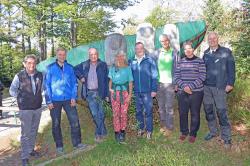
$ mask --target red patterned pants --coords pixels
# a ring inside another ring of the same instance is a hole
[[[120,96],[120,91],[116,91],[116,96],[114,100],[114,94],[112,94],[111,101],[112,105],[113,117],[113,123],[115,132],[120,132],[121,130],[125,130],[127,125],[127,115],[128,107],[129,105],[127,99],[128,101],[128,92],[126,91],[122,91],[123,101],[123,102],[121,101]]]

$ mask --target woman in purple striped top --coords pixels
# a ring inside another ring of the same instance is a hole
[[[185,54],[185,57],[180,60],[175,71],[175,82],[177,86],[178,90],[177,94],[179,110],[180,122],[180,129],[181,135],[179,138],[180,141],[184,141],[189,134],[189,142],[194,144],[196,136],[200,126],[200,110],[203,98],[204,93],[203,92],[203,83],[206,77],[206,70],[204,62],[201,58],[197,57],[193,54],[194,50],[191,42],[186,42],[183,46]],[[188,124],[188,119],[189,109],[191,113],[191,119],[190,130]]]

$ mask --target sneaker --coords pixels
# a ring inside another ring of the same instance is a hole
[[[139,129],[137,133],[138,138],[139,137],[142,137],[144,133],[144,131],[140,129]]]
[[[22,166],[28,166],[29,162],[29,160],[27,159],[22,159]]]
[[[226,150],[230,150],[232,145],[231,140],[226,140],[228,141],[224,141],[224,147]]]
[[[152,139],[152,132],[147,132],[146,138],[149,140]]]
[[[164,136],[168,137],[172,135],[172,130],[170,130],[166,128],[164,134]]]
[[[57,155],[61,155],[65,153],[64,152],[63,147],[57,147],[56,150]]]
[[[212,133],[208,133],[204,138],[204,140],[208,141],[217,136],[215,135],[210,134]]]
[[[161,127],[160,129],[160,133],[164,134],[166,129],[165,127]]]
[[[41,156],[41,154],[37,151],[33,150],[30,154],[30,156],[37,158]]]
[[[81,144],[78,144],[75,148],[74,146],[74,150],[78,149],[81,150],[86,148],[88,146],[85,144],[79,143]]]
[[[194,136],[189,136],[189,140],[188,138],[189,142],[190,143],[194,143],[196,139],[196,137]]]
[[[187,135],[181,135],[179,138],[180,141],[182,142],[186,139]]]

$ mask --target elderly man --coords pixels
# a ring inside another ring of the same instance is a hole
[[[161,34],[163,35],[160,35],[159,40],[162,46],[154,55],[154,57],[157,63],[159,74],[159,80],[157,96],[158,103],[160,116],[161,129],[159,130],[166,136],[170,136],[174,128],[174,108],[173,110],[174,105],[174,101],[175,93],[174,91],[175,87],[173,81],[174,83],[174,73],[178,62],[180,58],[179,59],[178,51],[170,47],[170,41],[169,37],[165,34]]]
[[[130,63],[134,80],[134,90],[136,101],[136,117],[137,121],[139,124],[138,136],[143,136],[144,132],[144,128],[146,129],[146,136],[147,140],[152,138],[153,124],[153,115],[152,111],[153,103],[153,97],[155,97],[157,92],[157,82],[158,74],[157,67],[155,62],[152,58],[145,54],[145,51],[143,43],[139,42],[138,41],[135,45],[135,54],[136,52],[135,58]],[[145,128],[143,111],[145,111],[145,118],[146,128]]]
[[[97,49],[93,48],[89,48],[88,52],[89,54],[89,60],[83,62],[75,67],[75,72],[77,77],[81,82],[83,84],[82,89],[82,97],[87,100],[89,107],[91,113],[96,127],[95,132],[95,142],[98,143],[102,142],[105,137],[106,137],[107,133],[107,131],[105,125],[105,117],[103,105],[103,100],[108,100],[108,71],[107,64],[99,59],[99,57]]]
[[[20,110],[21,132],[21,153],[22,165],[24,166],[28,165],[28,160],[30,156],[39,157],[39,153],[34,150],[36,138],[37,133],[40,121],[41,114],[42,96],[42,91],[43,77],[42,73],[36,71],[36,63],[37,61],[35,55],[27,55],[24,59],[23,66],[24,64],[25,69],[16,74],[11,84],[9,91],[11,96],[17,97],[18,106]]]
[[[62,48],[58,48],[56,52],[56,57],[57,57],[56,61],[48,66],[46,75],[45,80],[45,86],[46,102],[50,110],[50,114],[52,121],[52,132],[54,140],[56,144],[56,151],[58,155],[62,154],[64,153],[63,146],[63,140],[61,130],[61,112],[63,108],[66,113],[68,119],[70,124],[71,130],[71,139],[74,149],[82,149],[87,146],[81,143],[81,131],[76,107],[77,89],[77,84],[76,77],[74,73],[73,66],[66,62],[66,49]]]
[[[206,141],[210,140],[218,134],[217,123],[215,115],[217,114],[221,131],[221,137],[224,141],[224,148],[231,148],[231,128],[230,123],[228,119],[227,110],[226,96],[233,88],[235,80],[235,63],[234,58],[230,49],[223,47],[218,44],[218,34],[214,32],[210,32],[208,35],[208,40],[209,48],[204,52],[204,56],[203,58],[206,65],[207,73],[205,82],[204,93],[204,108],[208,125],[210,131],[205,138]],[[216,107],[216,113],[213,108]]]

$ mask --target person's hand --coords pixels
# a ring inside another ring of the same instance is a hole
[[[132,96],[132,94],[129,94],[126,101],[128,104],[129,105],[130,105]]]
[[[83,84],[85,82],[85,78],[84,77],[80,80]]]
[[[114,91],[113,89],[109,89],[111,95],[112,93],[113,95]]]
[[[174,90],[176,93],[178,90],[178,85],[175,85]]]
[[[151,97],[153,97],[151,98],[156,97],[157,92],[156,94],[156,92],[151,92]]]
[[[49,111],[50,109],[51,111],[54,107],[53,103],[52,103],[48,104]]]
[[[233,90],[233,86],[229,85],[227,85],[225,89],[226,92],[228,93]]]
[[[105,97],[105,101],[108,102],[109,102],[109,97]]]
[[[185,86],[184,89],[185,92],[189,94],[193,94],[192,93],[191,89],[187,86]]]
[[[76,106],[76,100],[75,99],[71,99],[71,104],[70,102],[71,107],[72,107]]]

